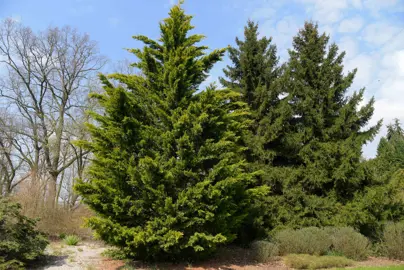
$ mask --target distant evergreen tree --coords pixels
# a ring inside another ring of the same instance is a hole
[[[376,163],[377,171],[378,175],[384,179],[390,179],[392,175],[399,170],[404,168],[404,131],[402,128],[398,119],[396,119],[394,123],[388,126],[387,135],[381,138],[377,150]]]
[[[249,20],[244,30],[244,41],[236,38],[236,47],[229,47],[229,55],[232,65],[226,67],[223,71],[226,78],[220,78],[221,84],[226,87],[239,92],[242,94],[242,100],[246,102],[249,106],[255,122],[251,126],[251,135],[246,138],[250,149],[250,161],[254,162],[259,165],[270,163],[273,156],[272,143],[276,137],[277,131],[274,121],[277,117],[276,112],[273,108],[279,101],[279,94],[275,85],[276,78],[279,76],[281,70],[278,66],[279,58],[278,60],[276,46],[272,44],[272,38],[263,37],[259,38],[258,24]]]
[[[342,64],[345,53],[338,53],[338,47],[334,43],[328,46],[329,36],[319,33],[317,24],[307,22],[293,40],[293,49],[289,51],[290,58],[277,86],[284,97],[274,109],[278,112],[283,132],[277,141],[277,149],[273,162],[273,167],[267,171],[268,184],[272,190],[271,196],[267,197],[268,210],[266,220],[269,228],[339,225],[350,225],[369,235],[375,233],[379,225],[389,218],[397,218],[400,214],[400,205],[396,205],[393,199],[395,191],[386,189],[382,184],[376,181],[361,162],[362,146],[373,139],[380,127],[381,121],[375,126],[365,128],[373,114],[374,99],[359,109],[359,103],[363,100],[364,89],[347,96],[348,89],[352,84],[357,70],[344,74]]]
[[[144,36],[134,37],[145,44],[145,48],[131,50],[140,60],[133,65],[141,71],[140,75],[113,74],[108,77],[101,75],[105,93],[93,96],[99,100],[104,112],[100,114],[91,112],[98,124],[89,126],[92,137],[91,142],[82,142],[94,153],[94,159],[89,170],[90,182],[77,184],[76,189],[83,199],[98,215],[89,219],[89,226],[106,242],[121,248],[127,255],[145,260],[184,259],[203,256],[215,250],[216,246],[232,242],[252,211],[252,200],[266,193],[266,187],[255,188],[256,173],[250,171],[244,157],[245,148],[241,144],[241,136],[250,123],[247,104],[238,101],[240,94],[228,90],[216,91],[211,88],[198,94],[196,92],[214,64],[222,58],[225,50],[216,50],[209,54],[204,53],[208,47],[197,45],[204,36],[189,34],[191,17],[185,14],[180,6],[176,5],[171,9],[169,18],[160,23],[161,37],[157,42]],[[119,82],[116,87],[110,80]]]
[[[373,171],[375,176],[379,181],[384,182],[399,190],[398,199],[404,200],[404,132],[398,119],[396,119],[393,124],[388,125],[386,136],[381,138],[377,149],[377,154],[375,158],[367,161],[368,168]]]

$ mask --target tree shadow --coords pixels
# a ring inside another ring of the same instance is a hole
[[[49,267],[60,267],[66,264],[66,262],[65,262],[68,257],[68,255],[62,255],[58,256],[54,255],[45,255],[27,265],[27,269],[37,270],[41,270],[46,269]]]
[[[127,265],[117,268],[121,270],[135,269],[144,270],[148,269],[165,270],[185,270],[196,269],[200,270],[207,269],[212,269],[231,270],[238,269],[241,267],[249,267],[261,266],[263,265],[254,260],[250,250],[239,247],[227,247],[219,251],[217,255],[205,261],[199,262],[171,263],[146,263],[138,261],[134,261],[126,264]],[[276,269],[277,262],[273,262]]]

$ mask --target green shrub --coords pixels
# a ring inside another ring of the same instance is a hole
[[[118,248],[110,248],[103,251],[101,255],[108,258],[116,260],[123,260],[127,259],[125,252]]]
[[[387,225],[386,226],[384,230],[383,237],[383,243],[385,250],[387,256],[391,258],[402,260],[404,260],[404,223],[402,222],[400,223],[391,223]]]
[[[309,254],[322,255],[326,254],[329,250],[331,245],[331,241],[330,237],[325,230],[315,227],[310,227],[297,230],[288,229],[278,232],[274,237],[279,247],[279,251],[281,255],[289,254],[293,253],[300,254]]]
[[[12,203],[4,199],[0,199],[0,269],[16,269],[23,268],[25,264],[41,256],[48,243],[46,236],[35,229],[36,220],[30,219],[24,216],[20,213],[21,208],[19,204]]]
[[[252,243],[251,248],[251,249],[254,259],[260,262],[264,263],[273,260],[279,253],[279,249],[277,245],[273,243],[266,241],[256,241]]]
[[[59,239],[63,240],[64,239],[66,238],[66,233],[60,233],[59,235]]]
[[[353,265],[353,261],[347,258],[339,256],[316,256],[305,254],[290,254],[285,257],[285,264],[289,267],[297,269],[317,269],[328,268],[341,267],[345,267]]]
[[[370,250],[370,243],[368,239],[360,233],[356,232],[353,228],[345,227],[339,228],[327,228],[325,229],[330,236],[332,245],[332,253],[342,255],[348,258],[356,260],[362,260],[367,258],[369,254]]]
[[[80,242],[80,238],[78,236],[74,235],[69,235],[64,238],[64,240],[65,244],[71,246],[75,246]]]

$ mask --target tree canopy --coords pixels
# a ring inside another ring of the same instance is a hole
[[[228,90],[216,91],[211,87],[199,94],[195,93],[214,64],[222,58],[225,49],[215,50],[206,55],[207,47],[197,45],[204,36],[188,33],[192,29],[191,16],[186,15],[179,5],[172,7],[168,18],[160,24],[161,36],[157,42],[141,35],[134,37],[145,44],[144,48],[130,50],[140,60],[134,65],[141,71],[141,75],[114,74],[108,76],[101,75],[105,90],[105,94],[95,95],[104,109],[104,114],[91,113],[99,125],[89,125],[93,140],[86,145],[95,154],[90,170],[91,182],[77,185],[77,190],[89,206],[97,212],[98,216],[90,219],[89,224],[105,242],[121,247],[130,256],[145,259],[175,259],[206,255],[213,251],[217,245],[231,242],[237,238],[237,233],[247,220],[251,210],[251,200],[266,192],[266,186],[254,187],[257,172],[248,171],[244,155],[245,148],[242,144],[242,134],[250,123],[246,104],[237,101],[239,94]],[[113,86],[110,80],[118,81],[118,87]]]

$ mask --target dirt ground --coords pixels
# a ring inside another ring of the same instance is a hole
[[[29,268],[35,270],[136,270],[229,270],[284,270],[291,269],[285,266],[281,258],[273,262],[265,264],[258,264],[250,260],[248,251],[237,248],[230,249],[224,252],[219,256],[204,263],[175,265],[169,264],[147,265],[140,263],[126,263],[122,261],[109,259],[101,255],[108,248],[100,242],[83,242],[76,246],[68,246],[59,241],[50,243],[46,251],[47,258],[40,266]],[[404,264],[404,262],[390,260],[385,258],[377,258],[371,257],[366,261],[357,263],[356,267],[361,266],[388,266]]]

